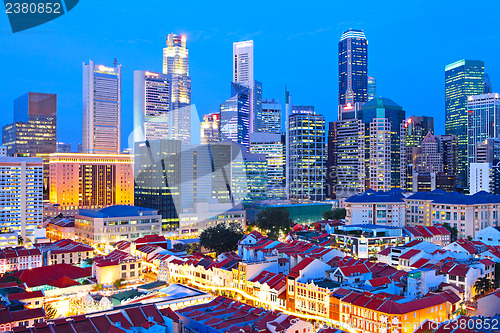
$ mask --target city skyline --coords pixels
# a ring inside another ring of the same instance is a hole
[[[373,21],[372,17],[383,10],[384,6],[367,5],[346,22],[341,13],[327,20],[322,13],[307,28],[302,30],[289,24],[277,27],[282,20],[263,26],[255,24],[244,30],[218,22],[212,25],[191,18],[183,21],[175,19],[167,26],[155,23],[147,29],[123,29],[123,23],[114,22],[117,27],[109,27],[110,22],[83,29],[85,13],[93,5],[85,3],[77,7],[78,15],[68,15],[43,27],[37,27],[28,32],[0,37],[9,52],[0,52],[0,59],[14,65],[6,68],[5,78],[18,83],[0,93],[0,105],[6,112],[5,124],[10,122],[13,98],[29,91],[56,93],[58,97],[58,141],[72,143],[75,148],[80,141],[81,125],[71,126],[76,118],[81,118],[81,63],[89,59],[108,64],[115,58],[123,65],[122,138],[122,149],[127,147],[128,136],[132,131],[132,112],[133,70],[149,70],[160,72],[162,68],[162,51],[167,35],[172,32],[187,35],[190,52],[190,73],[193,83],[192,101],[200,115],[216,112],[220,103],[227,99],[227,85],[232,80],[231,69],[232,42],[254,39],[255,77],[263,82],[263,98],[276,98],[284,105],[284,85],[287,84],[297,103],[314,105],[317,111],[325,116],[327,122],[336,120],[336,107],[337,83],[330,78],[337,77],[336,48],[342,32],[350,28],[362,29],[370,43],[369,75],[377,79],[377,95],[391,99],[404,107],[408,115],[433,115],[436,119],[436,134],[444,134],[444,66],[460,59],[484,60],[485,72],[489,74],[494,91],[500,70],[494,60],[494,52],[480,46],[481,42],[488,38],[488,18],[471,13],[470,20],[486,33],[478,36],[459,24],[451,21],[452,16],[466,9],[453,8],[434,29],[446,26],[453,29],[446,40],[428,37],[426,41],[433,50],[433,57],[424,56],[422,48],[423,36],[430,36],[429,27],[423,26],[417,29],[416,19],[426,6],[418,7],[411,15],[394,9],[395,18],[393,23]],[[57,50],[71,48],[72,43],[63,32],[58,40],[45,36],[47,31],[57,30],[69,24],[68,33],[79,33],[84,42],[75,46],[75,50],[58,54]],[[302,59],[294,52],[306,39],[311,45],[311,66],[293,66]],[[33,46],[33,54],[26,66],[21,66],[26,59],[20,47],[26,43]],[[387,54],[386,50],[392,42],[402,53]],[[288,7],[285,11],[294,18],[303,12]],[[428,20],[436,17],[443,8],[436,7],[434,12],[428,12]],[[404,22],[403,32],[392,28],[395,24]],[[425,99],[415,99],[415,93],[425,95]],[[7,22],[1,22],[0,29],[7,30]],[[199,26],[212,27],[201,31]],[[467,45],[462,45],[462,40],[468,40]],[[392,34],[385,33],[386,29],[391,29]],[[410,66],[419,62],[422,66]],[[312,80],[319,84],[307,84]],[[205,52],[210,46],[211,54]],[[192,135],[197,138],[199,130]],[[335,5],[327,4],[325,9]]]

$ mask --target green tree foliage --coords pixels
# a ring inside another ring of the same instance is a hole
[[[243,234],[241,226],[239,223],[233,223],[226,224],[219,224],[208,228],[203,231],[200,236],[200,245],[214,252],[218,255],[224,252],[233,251],[237,249],[237,245],[238,241],[242,238]]]
[[[177,243],[173,245],[173,249],[177,251],[184,251],[185,249],[185,247],[183,243]]]
[[[482,295],[486,294],[487,292],[491,290],[493,285],[491,280],[489,278],[485,277],[480,277],[482,278],[478,278],[474,284],[474,288],[476,292]]]
[[[2,283],[15,282],[19,285],[22,285],[23,283],[19,277],[11,275],[7,275],[7,276],[3,278]]]
[[[55,308],[49,303],[45,303],[43,306],[43,308],[45,312],[45,318],[48,319],[54,319],[58,317],[56,308]]]
[[[103,288],[102,284],[97,283],[95,284],[94,284],[92,288],[94,291],[98,291],[103,290]]]
[[[92,265],[93,263],[93,258],[87,258],[86,261],[87,266],[88,265]]]
[[[123,284],[124,280],[123,277],[122,279],[118,279],[113,282],[113,284],[117,290],[118,289],[121,288]]]
[[[457,240],[458,236],[458,230],[454,225],[453,227],[448,223],[444,223],[443,226],[445,228],[451,233],[451,240],[452,242]]]
[[[256,224],[261,230],[266,231],[269,238],[276,239],[278,238],[280,232],[287,233],[291,230],[292,224],[292,220],[290,217],[289,211],[285,208],[281,207],[270,207],[261,211],[258,215]]]
[[[323,219],[328,220],[340,220],[344,219],[346,215],[346,211],[345,208],[338,208],[336,209],[323,212]]]

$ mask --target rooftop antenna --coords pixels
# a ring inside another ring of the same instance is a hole
[[[117,60],[118,59],[114,58],[114,64],[113,62],[115,68],[116,66],[117,68]]]

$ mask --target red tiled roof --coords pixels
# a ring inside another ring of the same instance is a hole
[[[37,291],[28,292],[24,292],[12,294],[10,294],[7,296],[9,301],[16,300],[25,300],[35,298],[45,297],[42,291],[41,290],[37,290]]]
[[[486,266],[490,266],[495,265],[495,262],[491,261],[493,260],[487,259],[483,259],[479,261],[481,263]]]
[[[166,242],[166,238],[164,236],[156,235],[146,235],[146,236],[139,238],[134,241],[135,244],[156,243]]]
[[[367,267],[363,264],[358,264],[351,266],[339,267],[344,276],[348,277],[357,273],[362,274],[368,273],[370,272]]]
[[[398,257],[400,258],[398,259],[404,259],[406,260],[410,259],[421,252],[419,251],[421,250],[411,249]]]
[[[89,277],[92,275],[91,271],[91,267],[86,268],[82,268],[68,264],[55,264],[57,265],[44,266],[36,268],[19,271],[11,274],[18,277],[30,288],[38,286],[49,285],[49,282],[53,282],[63,277],[67,277],[71,279],[76,279]]]
[[[316,259],[312,258],[306,257],[308,258],[305,258],[296,265],[289,271],[291,272],[298,273],[302,270],[304,269]]]
[[[16,321],[21,321],[39,318],[44,318],[45,316],[45,311],[41,308],[35,308],[33,309],[24,309],[19,311],[15,311],[11,312],[13,320]]]
[[[414,240],[412,241],[411,241],[405,244],[404,246],[407,247],[412,247],[424,241],[420,240]]]
[[[388,256],[391,252],[391,247],[388,247],[378,253],[379,256]]]
[[[70,239],[62,239],[55,242],[39,245],[45,251],[49,251],[54,254],[66,253],[83,252],[93,252],[94,248],[88,245],[76,242]]]
[[[418,260],[412,265],[410,266],[416,268],[420,268],[424,265],[430,261],[431,260],[424,258],[422,258]]]
[[[380,277],[382,278],[377,278],[369,280],[367,281],[374,287],[378,287],[383,285],[390,284],[391,282],[391,280],[387,277]]]
[[[469,268],[468,266],[462,265],[458,264],[460,265],[455,265],[448,273],[448,275],[453,275],[462,277],[466,277],[467,271],[468,273]]]

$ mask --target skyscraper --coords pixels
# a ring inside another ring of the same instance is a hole
[[[247,41],[237,42],[233,43],[233,82],[244,86],[250,89],[249,96],[250,96],[249,113],[249,117],[250,125],[249,129],[250,133],[256,132],[260,122],[262,107],[262,83],[258,81],[254,80],[254,57],[253,40],[249,40]]]
[[[317,201],[323,201],[325,198],[325,168],[326,164],[325,129],[325,121],[323,116],[315,113],[313,106],[300,106],[290,105],[291,113],[288,117],[287,136],[287,170],[289,198],[293,203],[303,203]],[[287,102],[291,102],[287,95]]]
[[[50,202],[65,207],[78,207],[82,208],[99,207],[104,207],[112,205],[134,205],[134,189],[133,156],[121,154],[91,154],[69,153],[54,153],[49,156],[50,172]]]
[[[56,136],[57,130],[57,95],[42,93],[28,92],[14,100],[14,123],[7,125],[3,127],[2,136],[3,144],[7,149],[7,156],[19,156],[42,157],[44,164],[44,200],[48,200],[49,196],[49,181],[48,154],[53,153],[57,150]]]
[[[191,143],[191,79],[189,75],[189,59],[188,50],[186,46],[187,37],[184,35],[179,35],[171,33],[167,38],[167,42],[166,46],[163,50],[163,74],[170,74],[172,79],[171,92],[171,113],[172,139],[179,140],[186,143]]]
[[[147,140],[172,138],[174,130],[172,127],[171,103],[172,85],[171,75],[150,72],[142,71],[134,71],[134,142]]]
[[[368,76],[368,84],[367,82],[368,88],[368,101],[373,99],[376,98],[377,93],[376,80],[375,78]]]
[[[368,61],[367,57],[368,53],[368,42],[362,30],[349,29],[343,33],[338,45],[339,59],[339,86],[338,105],[345,105],[349,104],[353,105],[358,102],[362,103],[368,101]]]
[[[467,186],[467,101],[469,96],[484,94],[484,62],[472,60],[460,60],[445,66],[445,129],[447,135],[457,135],[458,139],[458,187],[464,190]]]
[[[20,235],[26,243],[28,237],[33,241],[35,229],[40,228],[43,220],[43,167],[41,158],[11,157],[0,157],[0,187],[3,191],[0,191],[0,230],[3,238],[7,240],[11,240],[9,245],[18,245],[18,236]],[[4,240],[1,245],[6,245]]]
[[[231,141],[235,143],[242,144],[248,151],[249,145],[250,123],[249,111],[250,107],[250,98],[251,90],[245,86],[233,82],[231,85],[231,95],[232,97],[220,105],[220,133],[221,141]]]
[[[500,138],[500,97],[498,93],[491,93],[489,94],[483,94],[468,97],[468,120],[467,127],[468,139],[467,143],[468,163],[475,163],[476,145],[488,139],[496,138]]]
[[[82,145],[83,153],[110,154],[119,154],[121,150],[121,65],[116,65],[112,67],[101,65],[96,65],[91,59],[88,64],[83,64],[83,116]]]
[[[220,141],[220,113],[214,113],[208,114],[203,116],[203,121],[201,122],[200,141],[201,144],[206,144],[218,142]]]
[[[278,100],[270,99],[264,99],[262,103],[261,113],[257,117],[255,132],[261,132],[275,134],[281,134],[282,109],[281,105]]]
[[[267,197],[270,199],[285,199],[285,166],[284,145],[282,141],[282,134],[260,133],[252,133],[250,136],[250,153],[263,154],[266,156],[267,164]]]
[[[358,113],[359,119],[365,124],[366,172],[368,183],[368,188],[385,191],[400,187],[402,177],[404,177],[404,170],[401,169],[404,162],[404,149],[401,149],[404,135],[405,112],[401,106],[389,99],[380,97],[372,100],[364,104]]]

